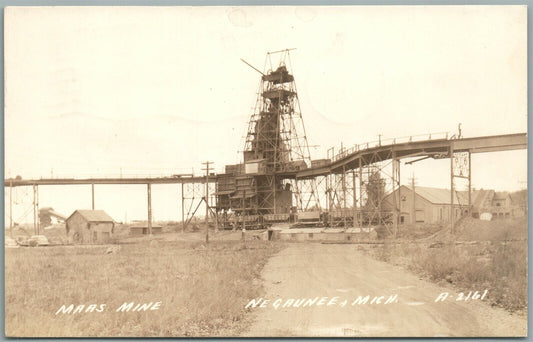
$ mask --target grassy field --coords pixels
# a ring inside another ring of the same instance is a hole
[[[206,245],[200,242],[150,242],[146,240],[135,244],[122,245],[118,253],[106,254],[107,246],[74,247],[66,246],[30,248],[6,249],[5,260],[5,311],[6,336],[44,336],[48,337],[71,336],[101,337],[106,336],[217,336],[237,335],[246,327],[248,318],[244,308],[248,300],[261,295],[260,273],[264,264],[272,254],[284,247],[280,244],[272,244],[266,241],[214,241]],[[73,314],[56,314],[61,305],[72,305],[107,304],[103,312],[85,312]],[[145,303],[162,301],[159,310],[136,312],[115,312],[117,308],[125,302]]]
[[[438,234],[438,238],[398,243],[388,240],[382,245],[360,247],[365,251],[377,259],[402,266],[437,283],[450,284],[460,291],[480,291],[489,290],[487,298],[491,304],[502,307],[512,312],[517,311],[524,313],[527,308],[527,217],[517,219],[497,220],[489,222],[472,219],[462,221],[455,236],[448,233]]]

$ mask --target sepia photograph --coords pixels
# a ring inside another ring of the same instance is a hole
[[[271,338],[310,337],[527,337],[528,284],[527,125],[527,5],[480,5],[352,6],[13,6],[4,8],[4,135],[5,337],[171,337],[267,337]]]

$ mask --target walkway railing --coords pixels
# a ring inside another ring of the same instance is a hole
[[[332,154],[331,161],[334,162],[356,152],[372,148],[383,146],[391,146],[397,144],[409,143],[419,141],[449,139],[449,132],[436,132],[438,133],[423,134],[392,138],[382,139],[361,144],[357,144],[351,147],[346,148],[342,146],[340,150],[336,155],[334,152],[334,148],[331,148]],[[328,159],[329,157],[329,149],[328,151]]]

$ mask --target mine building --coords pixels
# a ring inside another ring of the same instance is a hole
[[[305,138],[294,78],[285,65],[285,56],[274,70],[269,70],[261,75],[259,96],[249,122],[243,157],[243,164],[227,165],[224,174],[217,174],[216,208],[222,225],[228,226],[228,213],[234,215],[232,225],[261,226],[274,222],[289,222],[296,209],[293,204],[294,190],[294,173],[308,168],[311,164],[308,146]]]
[[[74,243],[83,244],[88,244],[109,243],[114,230],[115,222],[104,210],[75,210],[66,220],[66,229],[67,235]]]

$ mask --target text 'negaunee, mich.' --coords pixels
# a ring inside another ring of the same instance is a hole
[[[398,295],[396,294],[386,296],[372,296],[368,295],[350,299],[342,299],[339,297],[326,297],[300,298],[296,299],[292,298],[285,299],[279,298],[275,300],[264,299],[264,298],[253,299],[249,301],[245,308],[265,308],[272,305],[275,309],[282,308],[302,308],[314,306],[352,306],[368,304],[386,305],[398,302]]]

